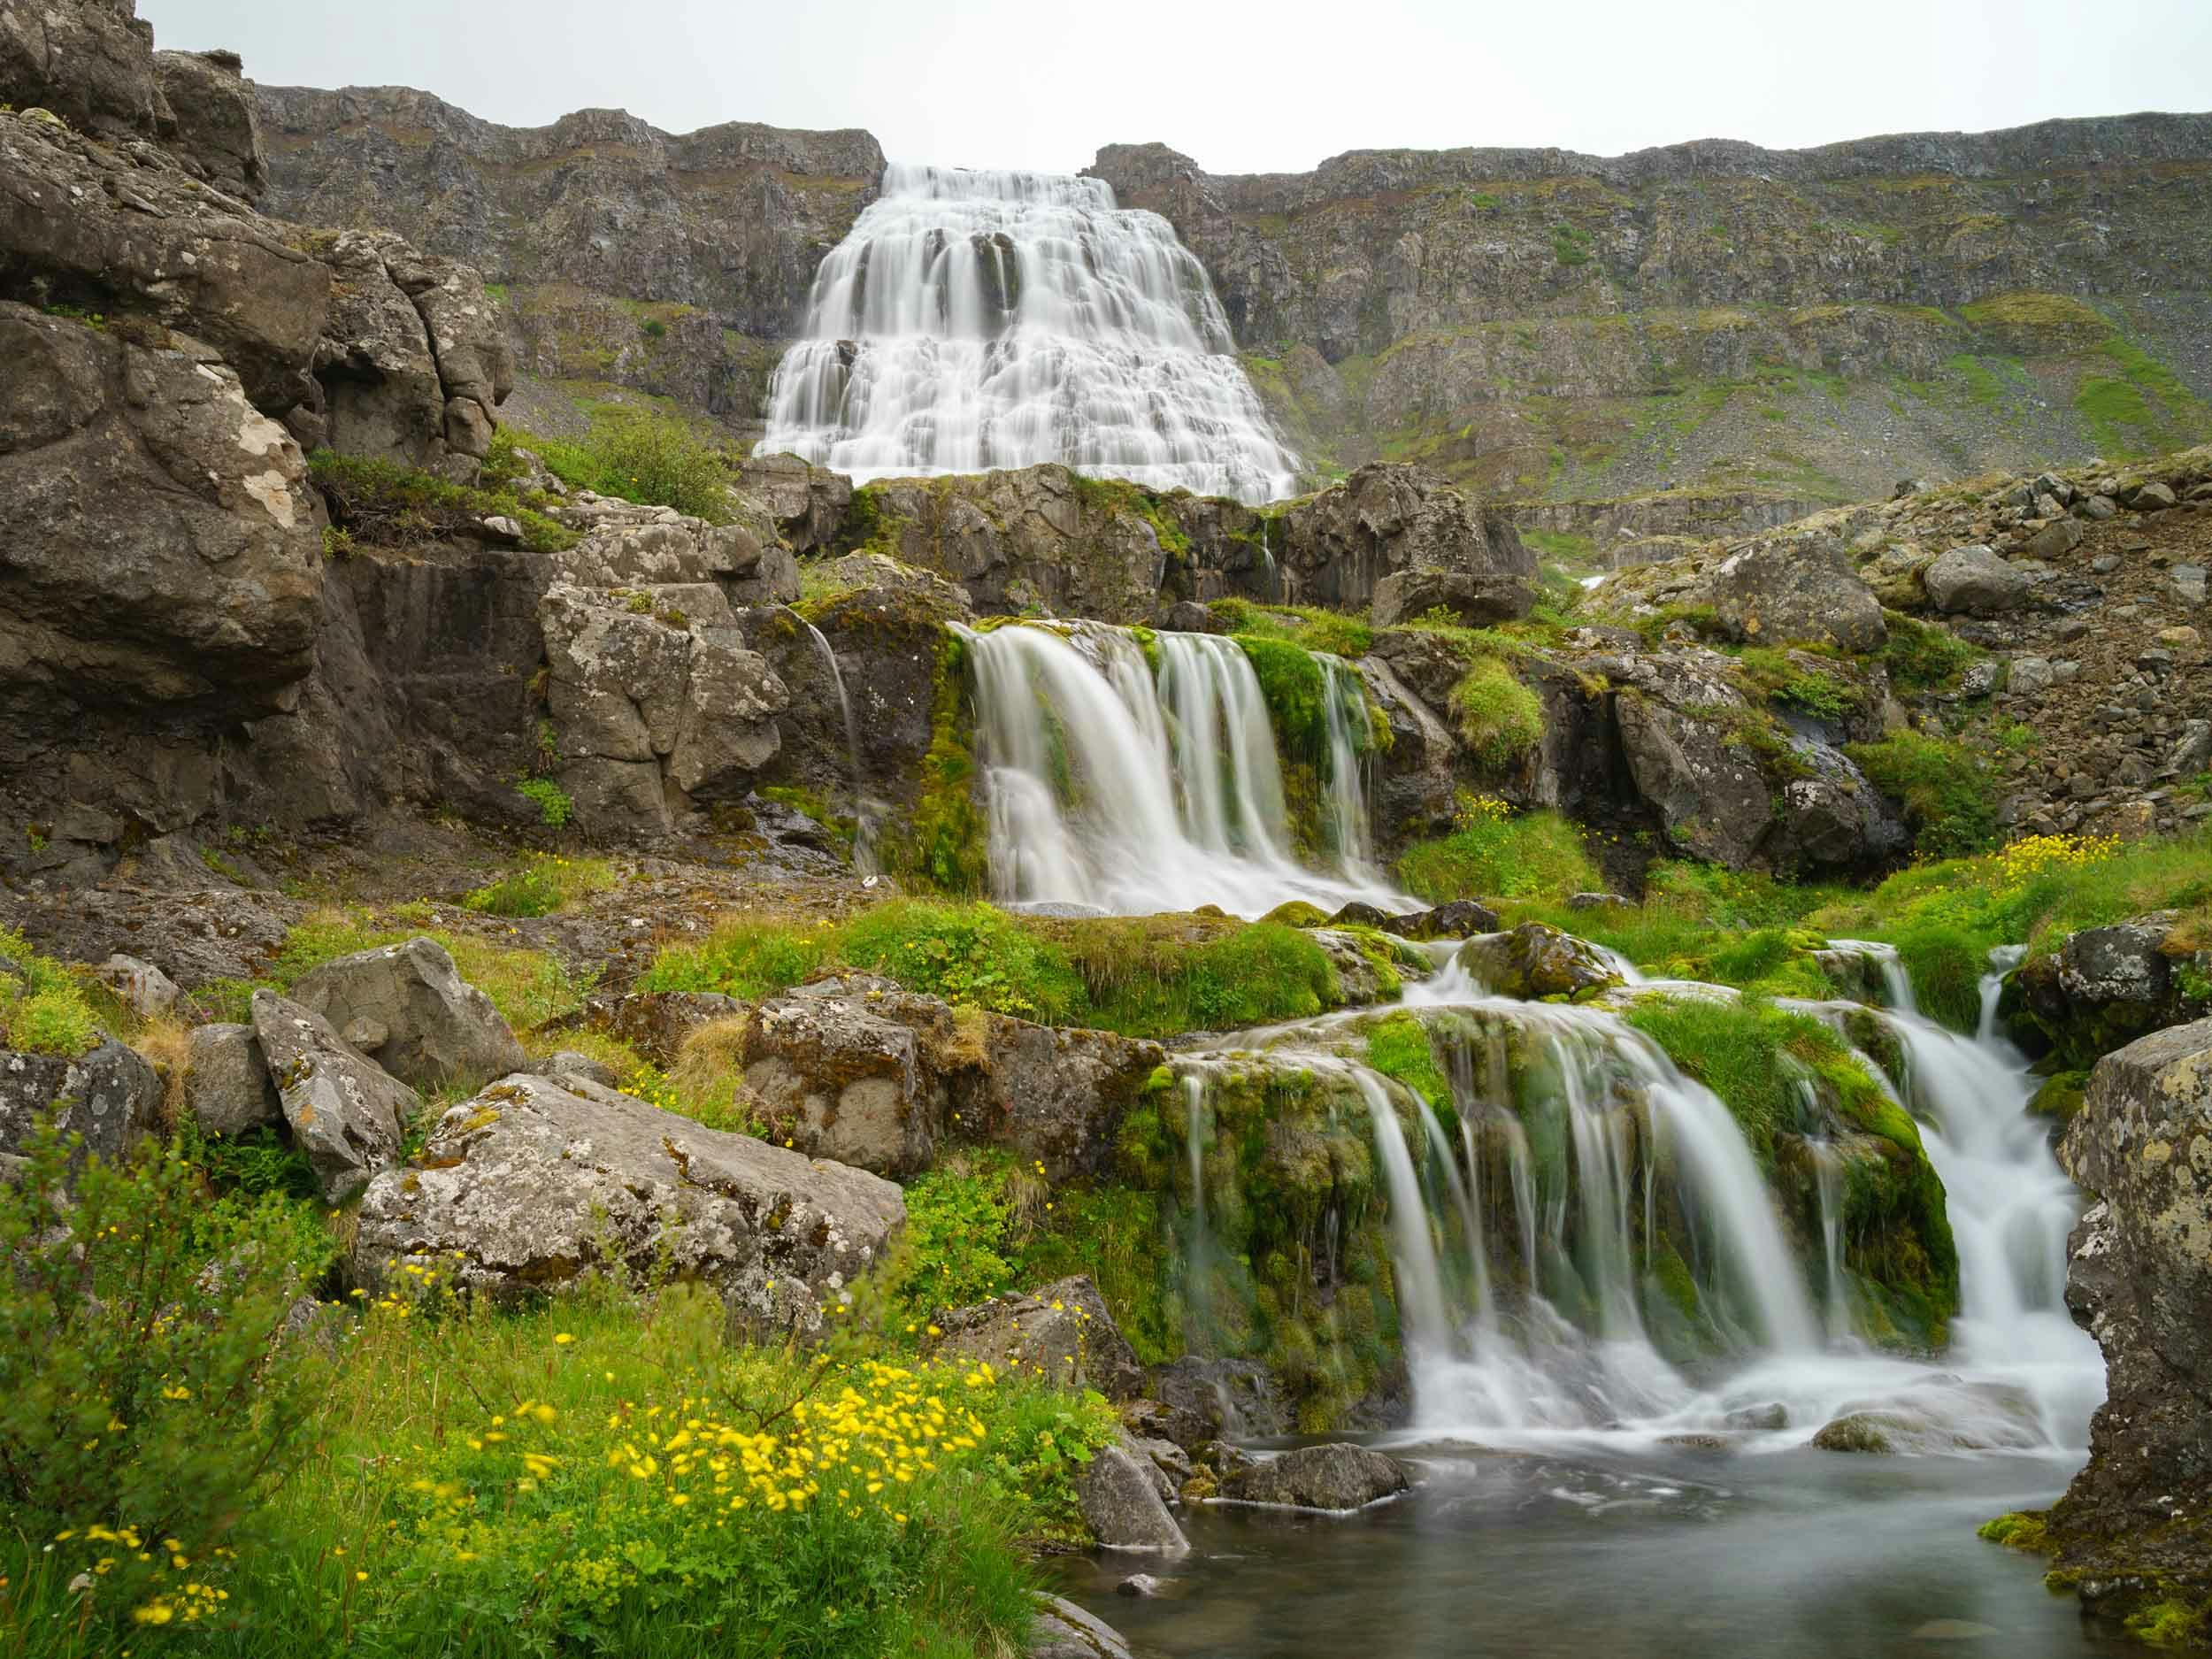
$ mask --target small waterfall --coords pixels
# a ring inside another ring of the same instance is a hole
[[[1842,1226],[1842,1164],[1834,1148],[1825,1140],[1809,1139],[1805,1146],[1815,1172],[1824,1269],[1824,1297],[1828,1337],[1832,1343],[1848,1340],[1852,1335],[1848,1294],[1844,1274]]]
[[[1363,683],[1355,670],[1333,655],[1317,655],[1324,677],[1325,717],[1329,761],[1328,780],[1333,847],[1346,869],[1366,869],[1371,863],[1370,821],[1365,796],[1362,757],[1372,744]]]
[[[1084,472],[1261,503],[1290,494],[1296,469],[1234,356],[1229,326],[1202,265],[1158,214],[1119,208],[1104,180],[1065,175],[894,165],[844,241],[826,257],[814,281],[808,324],[776,371],[761,455],[787,450],[861,480],[1062,463]]]
[[[835,652],[818,628],[802,618],[814,647],[830,674],[839,703],[846,742],[848,771],[853,797],[856,826],[853,862],[863,875],[877,874],[879,867],[873,849],[882,808],[867,793],[857,718]]]
[[[1402,912],[1418,905],[1392,890],[1365,862],[1369,841],[1349,691],[1332,695],[1345,748],[1325,782],[1324,818],[1337,835],[1336,870],[1325,874],[1303,867],[1290,850],[1283,773],[1256,675],[1234,641],[1211,635],[1160,633],[1151,641],[1157,667],[1127,631],[1079,623],[961,632],[972,665],[995,896],[1003,902],[1068,904],[1115,914],[1192,909],[1209,902],[1249,918],[1297,898],[1333,910],[1355,898]]]

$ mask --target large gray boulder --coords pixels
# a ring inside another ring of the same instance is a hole
[[[212,1136],[237,1135],[282,1120],[282,1104],[252,1025],[211,1022],[191,1029],[183,1099],[201,1132]]]
[[[83,1055],[72,1058],[0,1049],[0,1176],[4,1176],[20,1156],[39,1118],[52,1111],[62,1132],[83,1137],[83,1152],[111,1163],[127,1156],[142,1135],[157,1125],[163,1091],[160,1077],[142,1056],[111,1038]]]
[[[1410,1484],[1404,1467],[1384,1454],[1348,1443],[1337,1443],[1301,1448],[1230,1471],[1221,1482],[1220,1501],[1341,1512],[1356,1509],[1408,1490]]]
[[[699,622],[647,591],[588,588],[562,581],[550,588],[539,605],[540,622],[550,672],[549,700],[562,762],[561,782],[573,797],[578,824],[596,833],[655,838],[674,829],[677,811],[696,802],[741,797],[780,746],[777,717],[789,703],[785,686],[732,623],[727,603]]]
[[[1099,1547],[1177,1554],[1187,1552],[1189,1544],[1160,1494],[1158,1477],[1140,1457],[1118,1442],[1099,1448],[1076,1477],[1079,1509]]]
[[[170,107],[174,124],[168,141],[169,153],[196,177],[248,202],[257,202],[268,183],[267,158],[261,139],[250,88],[242,77],[242,61],[235,52],[217,50],[205,51],[163,51],[153,54],[153,69],[159,91]]]
[[[526,1061],[521,1043],[485,994],[462,979],[449,952],[434,940],[419,938],[334,959],[303,977],[292,988],[292,999],[326,1018],[348,1043],[390,1074],[419,1089],[473,1087],[522,1068]]]
[[[2029,576],[1983,544],[1951,549],[1927,565],[1922,578],[1932,605],[1941,613],[1993,617],[2016,608],[2025,600],[2032,586]]]
[[[1616,698],[1616,715],[1622,746],[1636,790],[1655,811],[1667,841],[1679,851],[1740,869],[1748,864],[1766,833],[1774,814],[1772,795],[1759,767],[1725,741],[1729,729],[1717,719],[1624,690]]]
[[[1811,532],[1792,536],[1755,541],[1726,557],[1711,574],[1714,610],[1735,638],[1771,646],[1794,641],[1827,641],[1844,650],[1864,653],[1879,649],[1888,638],[1878,600],[1855,572],[1842,541],[1832,533]]]
[[[377,1172],[398,1160],[405,1129],[421,1108],[419,1095],[344,1041],[329,1023],[311,1009],[266,990],[257,990],[250,1001],[252,1022],[296,1146],[307,1158],[326,1201],[337,1204],[361,1190]]]
[[[1064,1597],[1039,1594],[1037,1612],[1033,1619],[1025,1650],[1026,1659],[1132,1659],[1131,1650],[1118,1632]]]
[[[1142,1367],[1088,1276],[1076,1274],[1024,1294],[1000,1298],[938,1314],[945,1351],[969,1360],[987,1362],[1005,1372],[1041,1379],[1059,1386],[1093,1388],[1117,1403],[1136,1400],[1145,1393],[1146,1377]]]
[[[1460,947],[1456,965],[1494,994],[1526,999],[1576,995],[1618,983],[1619,971],[1586,941],[1543,923],[1529,921],[1509,932],[1477,936]]]
[[[497,1295],[519,1294],[565,1283],[598,1266],[625,1267],[641,1275],[664,1271],[711,1285],[737,1317],[765,1327],[812,1332],[823,1324],[823,1308],[879,1258],[905,1215],[898,1187],[872,1174],[700,1125],[572,1076],[561,1081],[517,1074],[447,1111],[434,1128],[418,1166],[384,1171],[364,1194],[352,1263],[372,1282],[411,1261],[439,1263],[464,1286]]]
[[[2077,1320],[2096,1338],[2107,1361],[2107,1399],[2092,1421],[2090,1459],[2048,1518],[2059,1568],[2095,1612],[2119,1617],[2162,1598],[2199,1602],[2212,1595],[2212,1544],[2200,1527],[2174,1524],[2212,1508],[2212,1018],[2151,1033],[2106,1056],[2093,1071],[2084,1103],[2059,1149],[2068,1172],[2099,1200],[2074,1233],[2066,1298]]]

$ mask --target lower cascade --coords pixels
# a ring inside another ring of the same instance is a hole
[[[1205,1099],[1251,1069],[1307,1074],[1369,1116],[1416,1437],[1604,1438],[1628,1445],[1719,1432],[1774,1446],[1801,1445],[1822,1431],[1867,1437],[1847,1449],[2057,1451],[2083,1446],[2104,1375],[2095,1344],[2070,1320],[2062,1302],[2065,1240],[2080,1205],[2026,1104],[2026,1060],[1985,1025],[1974,1039],[1944,1031],[1903,1000],[1879,1012],[1845,1003],[1793,1005],[1842,1025],[1871,1021],[1903,1061],[1893,1100],[1910,1108],[1947,1198],[1961,1294],[1939,1362],[1883,1348],[1866,1333],[1870,1289],[1850,1267],[1853,1168],[1811,1112],[1792,1131],[1807,1168],[1803,1214],[1793,1214],[1726,1106],[1611,1007],[1538,1004],[1491,995],[1455,964],[1409,990],[1397,1019],[1416,1018],[1448,1089],[1434,1101],[1356,1059],[1375,1016],[1337,1015],[1179,1057],[1193,1140],[1208,1135]],[[1638,985],[1625,995],[1732,996],[1724,988],[1693,984]],[[1217,1271],[1223,1251],[1201,1236],[1187,1255],[1194,1273]],[[1190,1171],[1200,1205],[1203,1145],[1192,1145]],[[1350,1218],[1336,1215],[1319,1231],[1329,1239]]]
[[[1145,636],[1089,623],[961,631],[972,673],[995,897],[1010,905],[1062,905],[1118,914],[1191,909],[1210,903],[1250,918],[1294,899],[1333,908],[1356,899],[1405,911],[1414,902],[1394,892],[1371,864],[1361,761],[1371,741],[1363,689],[1356,672],[1337,659],[1292,651],[1321,706],[1310,752],[1288,757],[1308,803],[1311,846],[1303,863],[1295,849],[1291,790],[1258,676],[1238,643],[1211,635],[1164,632]]]

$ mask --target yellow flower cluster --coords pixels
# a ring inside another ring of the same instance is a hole
[[[1513,815],[1511,806],[1502,799],[1485,794],[1476,794],[1462,790],[1457,796],[1455,816],[1455,829],[1461,831],[1490,826],[1505,822]]]
[[[157,1555],[137,1529],[127,1525],[117,1528],[94,1524],[56,1533],[54,1546],[75,1543],[88,1547],[104,1547],[88,1563],[86,1583],[110,1576],[127,1554],[138,1563],[154,1567],[155,1589],[147,1601],[132,1609],[132,1620],[140,1624],[196,1624],[211,1618],[230,1593],[196,1578],[168,1588],[163,1580],[188,1571],[194,1566],[178,1539],[163,1538]],[[226,1562],[234,1558],[232,1551],[218,1548],[215,1555]]]
[[[2116,836],[2049,834],[2028,836],[2012,842],[1990,858],[1993,884],[1999,893],[2010,893],[2045,875],[2076,870],[2111,858],[2122,845]]]

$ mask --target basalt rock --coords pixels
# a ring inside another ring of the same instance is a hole
[[[1221,1501],[1342,1512],[1356,1509],[1409,1490],[1410,1483],[1403,1466],[1384,1454],[1345,1442],[1302,1448],[1256,1462],[1225,1475],[1220,1488]]]
[[[806,1332],[821,1327],[824,1307],[879,1257],[905,1215],[898,1187],[866,1172],[806,1157],[745,1135],[716,1131],[572,1076],[561,1081],[517,1074],[448,1110],[434,1128],[418,1166],[385,1171],[364,1194],[352,1263],[372,1283],[412,1261],[439,1266],[464,1286],[511,1297],[569,1282],[596,1266],[673,1273],[712,1286],[736,1317],[764,1326]]]
[[[237,1135],[283,1121],[282,1104],[252,1025],[216,1022],[193,1027],[183,1093],[185,1103],[202,1133],[212,1136]]]
[[[403,1135],[422,1105],[414,1090],[388,1074],[342,1039],[319,1014],[269,990],[257,990],[250,1004],[254,1031],[279,1095],[293,1143],[308,1158],[326,1202],[339,1203],[352,1196],[399,1156]]]
[[[295,1001],[328,1020],[349,1044],[395,1077],[419,1088],[472,1087],[523,1068],[525,1053],[509,1025],[482,991],[462,979],[449,952],[432,939],[418,938],[330,960],[299,979],[290,993]]]
[[[2059,1149],[2067,1171],[2098,1200],[2073,1233],[2066,1298],[2076,1319],[2097,1339],[2107,1363],[2107,1399],[2092,1421],[2090,1460],[2047,1517],[2059,1583],[2076,1588],[2089,1609],[2116,1618],[2163,1601],[2195,1614],[2212,1605],[2212,1541],[2201,1522],[2212,1500],[2212,1019],[2146,1035],[2098,1063],[2084,1103]]]
[[[970,1361],[987,1362],[1003,1372],[1043,1379],[1059,1386],[1094,1388],[1115,1402],[1136,1400],[1144,1393],[1147,1377],[1088,1276],[1072,1276],[1025,1294],[1001,1298],[938,1315],[945,1351]]]
[[[1183,1554],[1190,1545],[1161,1496],[1152,1470],[1137,1456],[1117,1443],[1099,1448],[1076,1475],[1076,1488],[1082,1516],[1098,1546],[1108,1548]]]
[[[1477,980],[1499,995],[1533,999],[1559,995],[1572,995],[1617,983],[1620,976],[1587,942],[1541,923],[1530,922],[1504,933],[1493,933],[1469,940],[1459,953],[1459,964]]]
[[[1888,637],[1878,601],[1854,572],[1840,541],[1832,534],[1817,534],[1756,541],[1723,561],[1712,576],[1716,611],[1736,638],[1771,646],[1793,641],[1825,641],[1849,652],[1878,651]]]
[[[153,1067],[134,1051],[111,1039],[76,1058],[0,1050],[0,1178],[4,1178],[20,1157],[38,1121],[50,1114],[62,1133],[83,1137],[83,1153],[114,1164],[128,1155],[142,1136],[157,1125],[163,1086]]]
[[[2086,1067],[2101,1056],[2147,1032],[2198,1018],[2207,1011],[2203,997],[2188,995],[2193,979],[2184,966],[2202,972],[2207,958],[2169,949],[2181,917],[2176,912],[2161,912],[2070,934],[2055,951],[2028,961],[2008,979],[1999,1011],[2015,1035],[2036,1051],[2055,1049],[2069,1064]]]

